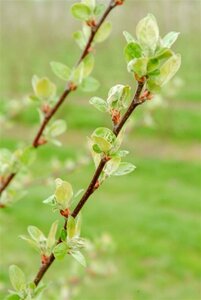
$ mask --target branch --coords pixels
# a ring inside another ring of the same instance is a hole
[[[104,167],[109,159],[108,158],[104,156],[101,160],[93,176],[91,181],[88,186],[84,194],[75,208],[72,213],[71,216],[76,217],[82,208],[89,198],[93,193],[99,187],[98,180],[99,177]],[[138,82],[138,86],[136,92],[132,101],[130,105],[119,123],[116,127],[116,129],[114,126],[113,132],[117,137],[125,123],[129,118],[137,106],[143,103],[144,101],[145,100],[140,100],[140,96],[144,86],[145,82]],[[55,258],[52,252],[49,258],[49,259],[47,263],[42,265],[39,270],[34,280],[34,282],[36,286],[38,285],[45,274],[54,261],[56,259]],[[67,223],[67,219],[66,217],[64,225],[64,229],[66,229]],[[62,242],[60,237],[57,243],[58,244]]]
[[[67,87],[62,94],[56,103],[50,111],[50,112],[46,114],[42,123],[38,131],[33,140],[32,145],[34,148],[38,148],[40,146],[44,144],[44,142],[40,141],[42,135],[47,125],[57,111],[60,107],[66,98],[72,91],[71,87]],[[111,0],[108,6],[99,21],[96,25],[91,27],[91,33],[88,41],[78,61],[75,65],[79,65],[82,60],[86,57],[89,52],[91,45],[98,30],[106,18],[113,8],[114,8],[120,4],[119,2],[115,0]],[[10,184],[17,173],[18,172],[14,172],[9,175],[8,176],[2,184],[0,181],[0,195],[9,185]],[[0,204],[0,207],[4,207],[3,205],[1,206]]]

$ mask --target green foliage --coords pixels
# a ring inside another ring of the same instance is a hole
[[[79,214],[76,220],[71,216],[68,217],[67,224],[67,231],[66,238],[62,239],[62,242],[57,245],[56,246],[53,251],[55,258],[60,260],[64,258],[67,254],[71,255],[74,259],[78,261],[81,265],[86,266],[86,262],[84,257],[82,253],[80,251],[81,248],[84,248],[85,244],[85,240],[81,238],[80,239],[81,222],[81,218]]]
[[[124,50],[124,55],[126,60],[128,64],[128,71],[134,73],[138,78],[147,77],[147,87],[150,92],[159,92],[161,87],[164,85],[175,75],[179,68],[181,63],[181,58],[179,54],[175,54],[170,48],[178,37],[179,33],[175,32],[171,32],[166,35],[163,39],[160,38],[158,25],[155,18],[152,14],[148,14],[146,17],[139,21],[136,28],[136,32],[137,40],[128,32],[124,31],[124,35],[127,41],[127,45]]]
[[[54,138],[58,136],[59,136],[65,132],[67,128],[66,122],[63,120],[56,120],[52,122],[46,127],[46,128],[44,132],[44,136],[46,141],[51,142],[56,145],[59,146],[61,146],[61,142]]]
[[[107,39],[108,38],[110,34],[112,29],[112,25],[111,22],[104,22],[98,30],[95,36],[94,40],[96,43],[100,43]]]
[[[69,81],[68,80],[70,77],[71,73],[71,69],[67,66],[61,63],[57,62],[51,62],[50,64],[53,72],[54,72],[56,76],[65,81]]]
[[[48,237],[46,237],[42,231],[38,228],[35,226],[29,226],[27,230],[31,238],[31,240],[29,237],[25,236],[20,236],[23,240],[27,241],[32,247],[42,255],[46,256],[44,257],[49,257],[52,252],[54,247],[55,247],[57,240],[56,241],[56,236],[58,225],[58,221],[55,221],[52,225],[49,232]]]
[[[128,107],[128,101],[130,97],[130,90],[131,90],[130,86],[126,85],[127,86],[119,84],[117,85],[116,85],[109,90],[107,99],[105,102],[105,100],[98,97],[92,97],[89,102],[91,104],[100,111],[103,112],[108,112],[112,117],[114,110],[120,113],[122,110]]]
[[[37,97],[42,100],[46,100],[50,99],[54,97],[56,93],[56,87],[54,83],[53,83],[46,77],[39,79],[35,74],[32,79],[32,84],[34,92],[36,96]]]
[[[10,293],[11,294],[6,297],[6,300],[26,300],[39,299],[38,297],[40,296],[43,291],[45,287],[45,285],[39,285],[37,288],[36,285],[32,282],[27,282],[27,280],[24,273],[19,267],[15,265],[11,265],[9,268],[9,275],[11,283],[14,289],[14,291],[9,291]]]

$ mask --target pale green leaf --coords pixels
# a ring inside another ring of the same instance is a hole
[[[90,8],[86,5],[82,3],[74,3],[76,4],[72,5],[71,10],[72,15],[77,19],[81,20],[82,21],[86,21],[90,18],[91,12]]]
[[[58,226],[58,221],[55,221],[52,225],[49,232],[47,240],[47,246],[50,250],[53,247],[56,241],[56,234]]]
[[[75,236],[76,232],[76,224],[75,219],[71,216],[68,217],[67,228],[67,235],[69,239],[71,239]]]
[[[165,47],[170,48],[174,43],[177,39],[180,33],[178,32],[170,32],[162,39],[162,43],[163,47]]]
[[[111,32],[112,26],[110,22],[104,22],[98,30],[95,36],[94,41],[98,43],[102,42],[107,39]]]
[[[114,141],[115,143],[116,137],[113,132],[109,129],[108,128],[100,127],[95,130],[91,136],[92,139],[95,144],[99,144],[98,145],[102,152],[107,152],[112,148]]]
[[[86,40],[84,35],[82,31],[78,31],[73,33],[73,37],[78,45],[81,49],[85,49],[84,48],[86,44]]]
[[[143,49],[148,49],[152,53],[154,52],[157,46],[159,38],[159,29],[155,18],[152,14],[148,14],[146,17],[139,21],[136,28],[136,34],[137,38]]]
[[[44,77],[45,78],[38,79],[34,87],[34,91],[37,97],[42,98],[47,98],[54,97],[56,92],[56,88],[55,84],[52,83],[48,78]]]
[[[104,173],[108,176],[111,176],[118,168],[121,161],[121,158],[119,157],[115,157],[111,159],[107,162],[107,163],[104,169]]]
[[[176,73],[180,67],[181,63],[181,58],[180,54],[176,54],[171,57],[161,66],[160,70],[160,74],[157,81],[158,85],[162,86],[166,84]]]
[[[128,32],[127,31],[123,31],[123,34],[128,44],[129,43],[136,43],[136,41],[134,37]]]
[[[86,262],[85,258],[81,252],[77,250],[75,251],[72,250],[68,253],[73,256],[73,258],[83,266],[86,267]]]
[[[101,15],[104,11],[105,9],[105,5],[101,3],[97,4],[94,10],[94,15],[97,16]]]
[[[97,97],[92,97],[89,101],[89,103],[93,105],[95,107],[100,111],[102,112],[106,112],[107,110],[107,105],[106,101],[101,98]]]
[[[25,276],[23,272],[19,267],[15,265],[11,265],[9,268],[9,274],[10,280],[14,289],[17,291],[21,291],[25,289],[26,287],[26,280]]]
[[[84,59],[83,61],[84,65],[83,77],[85,78],[86,77],[90,75],[94,67],[94,58],[93,54],[89,53]]]
[[[131,90],[130,86],[126,85],[127,86],[119,84],[114,86],[109,90],[108,95],[107,102],[110,107],[119,109],[120,110],[121,108],[125,108],[127,107],[130,94],[130,90]]]
[[[67,208],[69,208],[68,207],[73,196],[73,190],[71,184],[58,178],[55,180],[56,184],[55,197],[56,201],[61,207],[63,210]]]
[[[67,81],[70,77],[71,73],[71,69],[67,66],[61,63],[57,62],[54,62],[54,61],[50,63],[50,65],[52,69],[52,70],[56,76],[65,81]]]
[[[80,85],[83,79],[84,71],[84,64],[82,61],[73,71],[72,77],[71,78],[72,82],[76,85]]]
[[[66,130],[67,126],[65,121],[63,120],[58,120],[54,121],[51,125],[49,125],[45,133],[48,135],[52,136],[50,137],[55,137],[60,135],[64,133]]]
[[[81,90],[85,92],[91,92],[95,91],[99,88],[100,84],[99,81],[94,78],[90,76],[86,77],[88,78],[84,78],[80,86]]]
[[[38,242],[44,240],[46,240],[46,238],[41,230],[39,229],[35,226],[28,226],[28,228],[27,229],[29,234],[34,241]]]
[[[120,176],[128,174],[134,171],[136,167],[133,164],[125,162],[121,162],[119,165],[119,167],[117,169],[112,175],[116,176]]]
[[[93,12],[94,9],[96,4],[96,0],[82,0],[82,3],[89,7]]]

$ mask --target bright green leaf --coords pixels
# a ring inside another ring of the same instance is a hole
[[[139,44],[135,42],[130,42],[132,43],[127,44],[124,50],[124,55],[127,62],[131,61],[132,59],[141,57],[142,55],[142,50]]]
[[[96,0],[82,0],[82,3],[86,5],[92,10],[94,10],[96,2]]]
[[[113,132],[109,129],[108,128],[100,127],[101,128],[97,128],[93,133],[91,137],[95,144],[98,144],[99,148],[104,152],[107,152],[112,148],[114,141],[115,143],[116,137]]]
[[[66,243],[67,242],[62,242],[60,243],[54,248],[53,253],[55,258],[61,260],[65,257],[67,253],[68,247]]]

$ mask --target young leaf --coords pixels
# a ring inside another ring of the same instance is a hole
[[[80,86],[81,90],[85,92],[90,92],[95,91],[99,88],[100,84],[99,84],[98,80],[97,80],[94,78],[90,76],[86,77],[88,78],[84,78]]]
[[[82,61],[74,70],[72,76],[72,82],[76,84],[77,85],[81,84],[82,80],[83,80],[84,70],[84,64]]]
[[[23,272],[19,267],[15,265],[11,265],[9,268],[9,274],[10,280],[14,289],[17,291],[21,291],[25,289],[26,287],[26,280],[25,276]]]
[[[85,78],[86,77],[90,75],[93,69],[94,65],[94,58],[93,54],[89,53],[91,54],[89,54],[85,57],[83,61],[84,65],[83,77]]]
[[[55,121],[50,125],[46,131],[46,133],[52,137],[54,137],[58,136],[62,134],[66,131],[67,125],[66,127],[66,122],[63,120],[57,120]]]
[[[108,152],[112,147],[115,141],[116,141],[116,137],[113,132],[109,129],[107,128],[102,127],[98,128],[93,132],[91,137],[95,144],[98,144],[99,148],[104,152]]]
[[[52,70],[56,76],[63,80],[67,81],[69,78],[71,74],[71,69],[67,66],[61,63],[57,62],[54,62],[54,61],[50,63],[50,65],[52,69]]]
[[[118,84],[114,86],[109,90],[108,95],[107,102],[110,107],[115,108],[121,109],[122,107],[125,108],[127,107],[128,101],[130,94],[130,87],[131,86]]]
[[[27,229],[29,234],[33,240],[37,242],[41,241],[46,240],[46,238],[41,230],[39,229],[35,226],[28,226],[28,228]]]
[[[75,232],[75,236],[78,237],[80,236],[81,228],[82,221],[80,220],[82,220],[81,215],[81,213],[79,213],[78,217],[77,215],[76,223]]]
[[[56,202],[60,205],[63,210],[67,208],[71,199],[72,199],[73,195],[73,190],[71,184],[58,178],[55,180],[56,184],[56,189],[55,194]]]
[[[125,48],[124,51],[124,55],[127,62],[128,62],[133,59],[136,58],[138,58],[142,56],[142,50],[139,44],[135,42],[133,42],[129,43]]]
[[[67,228],[67,235],[69,239],[71,239],[75,236],[76,230],[76,224],[75,219],[71,216],[68,217]]]
[[[55,221],[52,225],[49,232],[47,240],[47,246],[50,250],[53,247],[56,241],[56,234],[58,226],[58,221]]]
[[[121,158],[119,157],[115,157],[111,159],[107,162],[107,163],[104,169],[104,173],[108,176],[111,176],[118,168],[121,161]]]
[[[84,48],[86,44],[86,40],[84,35],[82,31],[78,31],[73,33],[73,37],[78,45],[81,49],[85,49]]]
[[[165,47],[170,48],[174,43],[177,39],[180,33],[178,32],[170,32],[162,39],[162,43],[163,47]]]
[[[96,0],[82,0],[82,3],[86,5],[92,10],[94,10],[96,2]]]
[[[95,36],[94,41],[98,43],[102,42],[107,39],[110,34],[112,27],[111,23],[109,22],[104,22],[98,30]]]
[[[129,62],[128,66],[128,70],[129,72],[133,72],[137,74],[140,77],[142,77],[147,74],[147,68],[148,58],[146,57],[141,57],[143,58],[134,59]]]
[[[71,12],[74,17],[79,20],[83,21],[87,21],[90,17],[91,14],[91,10],[86,4],[82,3],[75,3],[71,8]]]
[[[129,43],[136,43],[136,41],[132,35],[128,32],[127,31],[123,31],[123,34],[128,44]]]
[[[93,105],[95,107],[100,111],[102,112],[106,112],[107,110],[107,105],[106,101],[101,98],[97,97],[92,97],[89,101],[89,103]]]
[[[86,262],[85,258],[81,252],[77,250],[75,251],[72,250],[68,253],[71,255],[72,255],[75,260],[79,262],[82,266],[86,267]]]
[[[135,170],[136,167],[133,164],[125,162],[121,162],[119,165],[118,169],[111,175],[118,176],[120,176],[128,174]]]
[[[147,64],[147,72],[149,73],[154,71],[159,67],[160,63],[159,59],[155,58],[151,58],[151,60],[150,58]]]
[[[175,75],[179,68],[181,64],[181,58],[180,54],[176,54],[171,57],[161,66],[160,70],[160,74],[158,78],[158,85],[162,86],[164,85]]]
[[[48,78],[44,77],[45,78],[38,79],[37,82],[35,80],[33,81],[37,83],[34,86],[34,90],[37,97],[42,98],[47,98],[54,97],[56,92],[56,87]]]
[[[97,4],[94,10],[94,15],[97,16],[101,15],[105,9],[105,5],[101,3],[100,3],[98,4]]]
[[[148,14],[146,17],[139,21],[136,28],[136,35],[138,40],[142,47],[143,48],[150,50],[151,53],[154,53],[155,50],[159,39],[159,29],[155,18],[152,14]]]
[[[67,253],[68,247],[66,243],[67,242],[62,242],[60,243],[54,248],[53,253],[56,259],[62,260],[65,256]]]
[[[161,89],[160,85],[157,83],[157,79],[151,78],[150,77],[147,81],[147,89],[151,92],[155,93],[159,93]]]

